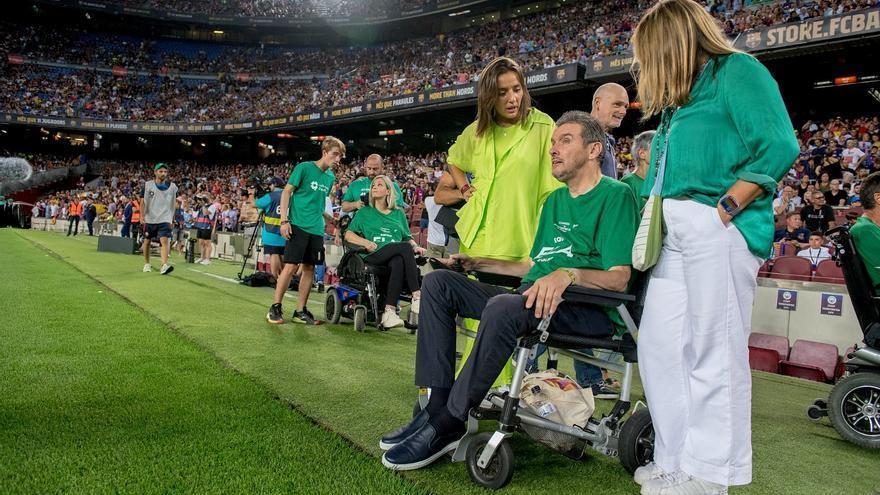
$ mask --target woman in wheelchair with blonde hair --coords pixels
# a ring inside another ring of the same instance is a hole
[[[419,269],[416,263],[416,255],[424,255],[425,249],[418,246],[412,238],[405,214],[397,205],[396,192],[389,177],[381,175],[373,179],[369,194],[368,205],[360,209],[352,220],[345,235],[345,240],[349,243],[363,248],[367,251],[361,255],[365,262],[372,265],[389,267],[390,274],[385,293],[385,307],[381,319],[381,324],[385,329],[403,326],[405,322],[396,314],[396,303],[405,285],[412,295],[412,304],[411,311],[417,314],[420,295]]]

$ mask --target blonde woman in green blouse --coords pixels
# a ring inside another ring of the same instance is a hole
[[[771,250],[774,222],[771,202],[777,185],[800,151],[777,84],[766,68],[753,57],[733,49],[711,16],[693,0],[662,0],[645,13],[632,38],[639,94],[645,119],[659,114],[662,120],[652,143],[651,163],[641,195],[661,194],[667,231],[658,263],[651,276],[639,336],[640,371],[656,432],[654,462],[637,470],[634,481],[642,485],[641,494],[726,494],[728,486],[750,484],[752,476],[751,417],[751,384],[747,345],[758,268]]]

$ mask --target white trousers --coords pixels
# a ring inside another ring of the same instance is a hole
[[[655,462],[668,473],[679,470],[696,477],[726,486],[749,484],[752,476],[751,419],[751,381],[747,346],[757,273],[762,261],[750,252],[739,230],[731,223],[725,227],[716,209],[690,200],[666,199],[662,205],[667,231],[660,257],[650,278],[638,341],[639,368],[655,430]]]

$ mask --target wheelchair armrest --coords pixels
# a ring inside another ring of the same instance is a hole
[[[346,252],[359,253],[365,253],[367,252],[366,248],[344,241],[343,244],[344,249],[345,248]]]
[[[587,288],[576,286],[570,286],[564,292],[562,296],[564,301],[577,304],[594,304],[615,307],[628,302],[633,302],[637,299],[635,295],[619,292]]]

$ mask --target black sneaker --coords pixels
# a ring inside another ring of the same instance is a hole
[[[322,283],[318,283],[317,286],[317,292],[322,293],[326,292],[325,291],[325,285]]]
[[[606,399],[611,400],[619,398],[619,393],[615,390],[609,387],[603,382],[601,383],[593,384],[591,387],[594,398],[599,399]]]
[[[393,470],[410,470],[422,468],[434,462],[449,452],[454,451],[458,446],[460,440],[465,432],[464,424],[454,430],[446,432],[437,431],[433,425],[427,422],[406,439],[396,445],[384,453],[382,460],[384,466]]]
[[[294,311],[292,317],[292,321],[295,323],[310,325],[321,325],[323,322],[314,318],[314,317],[308,309],[305,309],[301,311]]]
[[[397,430],[383,436],[380,441],[380,449],[387,451],[403,441],[427,423],[429,415],[426,409],[422,409],[411,421],[411,422]]]
[[[269,311],[267,315],[267,321],[272,324],[284,324],[283,315],[283,311],[281,303],[271,304]]]

